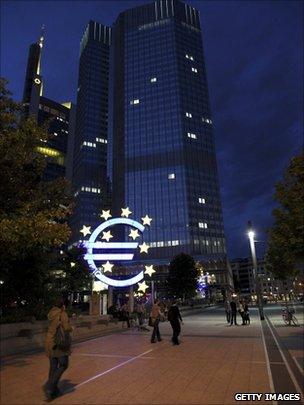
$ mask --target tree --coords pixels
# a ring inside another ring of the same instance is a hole
[[[5,305],[15,301],[22,301],[32,305],[50,296],[46,286],[50,285],[53,277],[49,270],[49,264],[60,247],[67,242],[70,235],[70,231],[67,220],[72,211],[72,199],[69,191],[70,187],[66,179],[60,179],[49,182],[43,181],[43,174],[46,164],[45,158],[38,150],[41,142],[47,140],[48,135],[45,129],[38,126],[33,119],[21,119],[22,106],[11,99],[10,93],[6,88],[7,83],[5,79],[0,79],[0,225],[0,278],[4,281],[2,297]]]
[[[82,246],[74,246],[70,249],[66,250],[62,250],[51,267],[52,271],[56,276],[57,273],[56,284],[57,290],[62,293],[68,295],[69,293],[78,292],[85,290],[91,290],[92,277],[88,263],[85,261],[84,256],[86,249]]]
[[[281,279],[285,279],[296,276],[299,270],[299,266],[303,263],[304,255],[303,247],[304,233],[304,217],[303,213],[304,191],[304,155],[302,154],[292,159],[285,173],[282,181],[276,185],[275,200],[281,205],[272,212],[275,220],[273,227],[269,231],[269,235],[268,246],[266,256],[266,265],[268,270],[273,273],[276,278]]]
[[[168,280],[168,286],[169,292],[173,297],[184,298],[190,298],[195,296],[197,287],[197,281],[199,276],[199,272],[195,265],[195,261],[191,256],[187,254],[182,253],[172,258],[174,259],[170,262]]]

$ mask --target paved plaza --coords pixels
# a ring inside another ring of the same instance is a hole
[[[171,326],[166,322],[160,325],[163,341],[155,344],[150,344],[150,332],[139,332],[136,328],[74,344],[69,368],[65,373],[60,384],[62,395],[53,401],[54,404],[212,404],[233,404],[235,393],[299,392],[299,376],[295,375],[294,368],[285,364],[283,357],[278,357],[268,323],[262,328],[256,310],[252,310],[252,321],[250,326],[228,326],[225,321],[223,309],[210,309],[185,316],[180,346],[171,346]],[[43,353],[4,358],[2,366],[1,381],[1,404],[44,404],[44,396],[41,388],[47,377],[48,367],[48,360]],[[300,346],[293,344],[292,352],[290,357],[298,361],[296,368],[300,374],[303,354]],[[283,369],[289,376],[290,381],[280,387]],[[280,348],[279,353],[289,360]],[[267,322],[272,320],[270,315]]]

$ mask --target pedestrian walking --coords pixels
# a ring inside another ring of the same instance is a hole
[[[159,323],[162,316],[162,314],[161,309],[159,304],[159,300],[155,300],[155,301],[152,307],[149,320],[149,326],[153,326],[153,331],[151,337],[151,343],[155,343],[156,341],[156,337],[159,342],[162,341],[159,329]]]
[[[232,301],[230,303],[231,312],[230,319],[230,325],[233,325],[233,321],[235,325],[237,325],[236,318],[237,311],[237,307],[236,303],[234,299],[232,299]]]
[[[178,338],[179,335],[181,331],[181,326],[182,318],[178,307],[176,302],[174,300],[168,312],[168,319],[171,325],[173,331],[172,342],[173,345],[178,345],[180,344]]]
[[[55,302],[48,314],[49,325],[46,336],[45,345],[45,350],[50,362],[48,381],[44,385],[44,391],[48,400],[53,399],[59,395],[58,383],[64,371],[68,368],[69,360],[69,356],[71,353],[71,340],[70,333],[73,329],[70,323],[65,307],[64,301],[60,299]]]

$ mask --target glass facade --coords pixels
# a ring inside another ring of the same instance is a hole
[[[113,190],[113,215],[120,215],[120,207],[129,206],[136,220],[148,214],[153,220],[150,228],[145,231],[143,239],[150,247],[148,258],[153,263],[167,263],[175,255],[181,252],[189,253],[198,260],[224,260],[226,253],[216,159],[212,130],[212,123],[199,16],[195,9],[177,0],[158,1],[121,13],[113,27],[113,44],[111,52],[111,127],[109,133],[109,169]]]
[[[76,124],[74,148],[73,175],[73,183],[76,200],[76,204],[71,222],[73,243],[81,238],[79,231],[83,225],[96,227],[100,221],[99,214],[108,204],[108,192],[106,166],[107,154],[108,108],[109,64],[109,50],[111,39],[111,29],[94,21],[90,21],[84,33],[80,46],[79,75],[78,82]]]

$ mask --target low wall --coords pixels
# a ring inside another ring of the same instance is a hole
[[[48,321],[25,322],[0,325],[0,352],[2,356],[5,356],[17,354],[38,350],[43,350],[44,346],[45,337],[48,325]],[[73,343],[84,339],[112,332],[118,331],[122,329],[122,321],[113,321],[110,315],[94,316],[87,315],[81,316],[71,318],[71,323],[74,328],[72,335]],[[202,309],[208,309],[199,305],[191,307],[191,306],[180,307],[182,315],[187,315]]]
[[[48,325],[48,321],[37,321],[33,322],[27,322],[8,324],[2,324],[0,327],[0,351],[2,356],[5,356],[37,350],[42,350],[44,346],[45,337]],[[104,315],[102,316],[81,316],[71,319],[71,323],[74,328],[72,335],[73,341],[79,341],[83,339],[104,334],[105,333],[122,329],[122,322],[113,321],[109,316]]]

